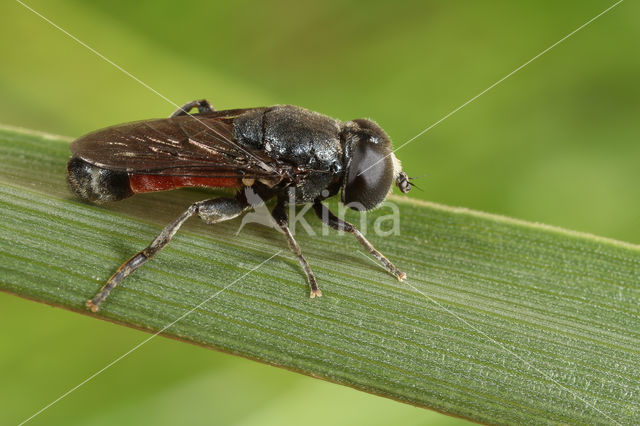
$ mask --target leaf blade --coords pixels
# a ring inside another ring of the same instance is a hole
[[[309,301],[304,279],[279,234],[257,226],[246,226],[239,238],[233,237],[239,223],[229,222],[211,227],[190,221],[166,249],[117,288],[100,313],[103,318],[151,331],[159,330],[278,251],[286,251],[168,329],[165,335],[240,355],[391,398],[479,421],[494,423],[535,422],[631,422],[639,420],[639,351],[640,251],[638,246],[502,217],[426,203],[407,202],[394,198],[400,209],[403,235],[381,238],[369,235],[376,246],[409,274],[409,286],[399,283],[357,254],[358,246],[349,236],[323,235],[322,228],[309,219],[317,236],[296,235],[318,277],[326,296]],[[64,180],[68,141],[9,129],[0,130],[0,211],[4,220],[0,225],[0,289],[84,313],[84,303],[123,260],[145,245],[191,202],[211,195],[197,191],[148,194],[111,205],[93,206],[79,202],[68,193]],[[370,221],[389,212],[373,212]]]

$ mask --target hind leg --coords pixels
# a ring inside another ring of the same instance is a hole
[[[238,216],[249,207],[245,197],[241,196],[235,198],[219,198],[201,201],[194,203],[174,221],[165,227],[161,233],[144,249],[140,251],[119,267],[93,299],[86,302],[86,306],[93,312],[98,311],[100,305],[114,288],[128,276],[154,256],[168,244],[186,220],[196,214],[207,224],[213,224],[234,218]]]
[[[215,111],[215,108],[212,107],[208,100],[205,99],[201,100],[196,100],[189,102],[185,104],[181,107],[171,114],[170,118],[184,115],[188,115],[190,110],[197,107],[199,114],[203,114],[208,113]]]

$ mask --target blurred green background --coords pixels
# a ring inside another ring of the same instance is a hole
[[[176,103],[207,97],[218,109],[292,103],[347,120],[365,116],[380,122],[398,146],[614,3],[609,1],[546,1],[313,2],[283,1],[261,2],[58,1],[30,0],[26,3]],[[640,207],[640,58],[638,51],[640,6],[635,2],[625,2],[398,152],[409,175],[428,175],[417,182],[424,190],[411,192],[412,197],[482,210],[640,243],[638,222]],[[152,341],[33,420],[32,424],[153,424],[314,425],[459,424],[463,421],[238,358],[160,338]],[[110,124],[169,115],[174,107],[16,2],[8,0],[0,6],[0,122],[74,137]],[[144,339],[147,334],[0,294],[0,425],[23,420]]]

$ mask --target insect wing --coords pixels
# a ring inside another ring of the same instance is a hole
[[[71,151],[77,156],[94,165],[111,170],[127,172],[133,174],[148,174],[170,176],[180,176],[225,177],[274,178],[282,176],[282,168],[263,152],[241,146],[234,140],[233,119],[246,110],[230,110],[190,116],[180,116],[164,119],[142,121],[113,126],[93,132],[80,138],[71,144]]]

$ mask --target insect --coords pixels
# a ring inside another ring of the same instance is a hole
[[[365,118],[343,122],[297,106],[281,105],[266,107],[217,111],[205,99],[187,103],[168,118],[116,125],[92,132],[71,143],[72,156],[67,165],[69,186],[80,198],[97,203],[116,201],[140,193],[195,186],[237,189],[235,196],[215,198],[195,202],[163,230],[150,244],[119,267],[93,299],[85,304],[95,313],[112,290],[128,276],[164,248],[187,219],[197,214],[208,225],[235,218],[259,203],[275,198],[276,202],[271,215],[284,234],[291,250],[298,258],[309,284],[311,299],[322,295],[314,275],[289,228],[286,207],[289,203],[302,204],[313,203],[314,212],[329,227],[351,233],[364,248],[394,276],[402,281],[406,276],[383,255],[352,225],[333,214],[321,201],[341,192],[341,202],[357,210],[370,210],[380,205],[390,191],[394,182],[404,194],[410,191],[411,183],[392,151],[390,139],[376,123]],[[189,114],[195,107],[199,113]]]

